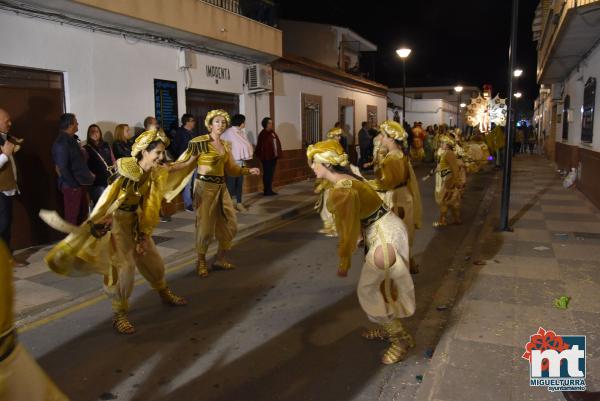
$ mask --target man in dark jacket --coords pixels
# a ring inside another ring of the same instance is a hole
[[[362,121],[362,126],[358,134],[358,138],[360,153],[359,166],[362,170],[364,164],[368,163],[370,161],[369,148],[371,147],[372,139],[369,133],[369,127],[367,121]],[[372,150],[371,153],[372,156]]]
[[[282,154],[281,144],[278,135],[274,132],[273,121],[269,118],[265,116],[261,124],[263,128],[258,137],[255,152],[257,158],[261,161],[263,168],[263,180],[264,196],[269,196],[278,195],[272,189],[272,183],[275,171],[277,160]]]
[[[78,130],[78,122],[75,115],[70,113],[65,113],[60,117],[59,124],[60,132],[52,147],[52,154],[58,175],[58,185],[63,195],[65,220],[75,225],[79,225],[87,218],[89,206],[87,192],[87,188],[94,183],[94,175],[89,171],[84,151],[76,134]]]
[[[193,131],[196,125],[196,119],[190,114],[184,114],[181,118],[181,125],[174,134],[172,143],[169,149],[175,161],[186,150],[191,139],[195,136]],[[185,209],[193,212],[192,187],[194,179],[191,179],[185,187],[182,193],[184,202]]]

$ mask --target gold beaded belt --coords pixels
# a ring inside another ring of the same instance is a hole
[[[447,169],[443,169],[445,170],[441,170],[440,173],[441,177],[444,177],[450,174],[451,174],[451,170]]]
[[[122,211],[130,212],[134,212],[138,209],[138,205],[137,204],[133,205],[121,204],[118,209]]]
[[[399,184],[393,188],[391,189],[393,190],[403,187],[407,185],[407,182],[402,182],[404,183]],[[386,192],[389,190],[378,190],[375,192]]]
[[[388,210],[382,205],[376,211],[366,218],[365,219],[361,219],[361,224],[363,228],[366,228],[377,221],[386,214],[388,213]]]
[[[15,329],[12,329],[1,337],[0,338],[0,350],[5,348],[5,351],[0,354],[0,362],[4,360],[9,357],[16,347],[17,341]]]
[[[198,178],[199,180],[212,183],[219,184],[224,184],[225,180],[224,176],[203,175],[202,175],[199,175]]]

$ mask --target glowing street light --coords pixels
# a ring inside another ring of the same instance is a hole
[[[410,54],[412,50],[409,48],[401,48],[397,50],[396,51],[396,52],[400,58],[404,59],[407,58]]]
[[[459,104],[461,106],[459,107],[457,107],[456,118],[456,127],[459,128],[459,110],[462,106],[461,99],[461,93],[463,89],[464,88],[460,85],[458,85],[454,87],[455,92],[458,94],[458,99],[457,104]]]
[[[412,50],[409,48],[401,48],[396,50],[397,55],[402,59],[403,77],[403,93],[402,91],[403,99],[402,111],[403,115],[402,122],[403,124],[406,119],[405,97],[406,83],[406,72],[405,63],[407,58],[411,53]]]
[[[518,99],[522,97],[522,93],[520,92],[516,92],[515,94],[514,92],[514,97]]]
[[[521,69],[515,69],[513,73],[514,77],[518,78],[519,77],[523,74],[523,70]]]
[[[464,103],[460,103],[460,107],[462,108],[466,107],[466,104]]]

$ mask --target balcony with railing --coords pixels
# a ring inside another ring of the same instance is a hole
[[[282,56],[282,31],[277,28],[277,14],[274,2],[267,0],[155,0],[63,0],[59,1],[37,0],[20,0],[4,6],[19,13],[47,18],[49,12],[55,20],[62,22],[82,24],[103,32],[112,32],[145,40],[156,41],[211,54],[226,56],[248,62],[256,62],[267,63]]]
[[[277,27],[279,11],[278,6],[273,1],[265,0],[198,0],[221,8],[225,10],[251,19],[273,27]]]
[[[560,81],[576,66],[595,45],[600,37],[600,0],[556,0],[550,1],[546,0],[541,2],[540,6],[543,6],[543,12],[537,14],[532,27],[537,44],[538,52],[537,78],[539,83],[551,83]]]

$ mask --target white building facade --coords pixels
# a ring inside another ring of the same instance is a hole
[[[180,0],[181,11],[176,15],[157,12],[164,7],[163,0],[150,0],[141,5],[137,2],[105,1],[99,6],[92,0],[81,0],[77,2],[47,2],[31,0],[10,5],[3,4],[0,13],[0,106],[9,112],[13,120],[12,134],[25,139],[25,144],[17,158],[22,196],[15,202],[15,221],[24,222],[13,229],[14,246],[18,248],[49,241],[57,236],[36,218],[40,208],[60,209],[62,203],[56,189],[55,168],[49,151],[58,133],[58,117],[65,112],[74,113],[78,118],[80,139],[85,140],[88,125],[99,124],[109,142],[117,124],[127,124],[139,131],[146,116],[156,116],[167,131],[176,127],[182,114],[189,112],[197,118],[202,129],[206,112],[212,108],[224,108],[231,113],[247,114],[247,125],[252,137],[256,137],[260,119],[269,115],[269,94],[248,92],[244,71],[252,64],[266,64],[282,55],[282,34],[280,30],[204,2],[193,0]]]

